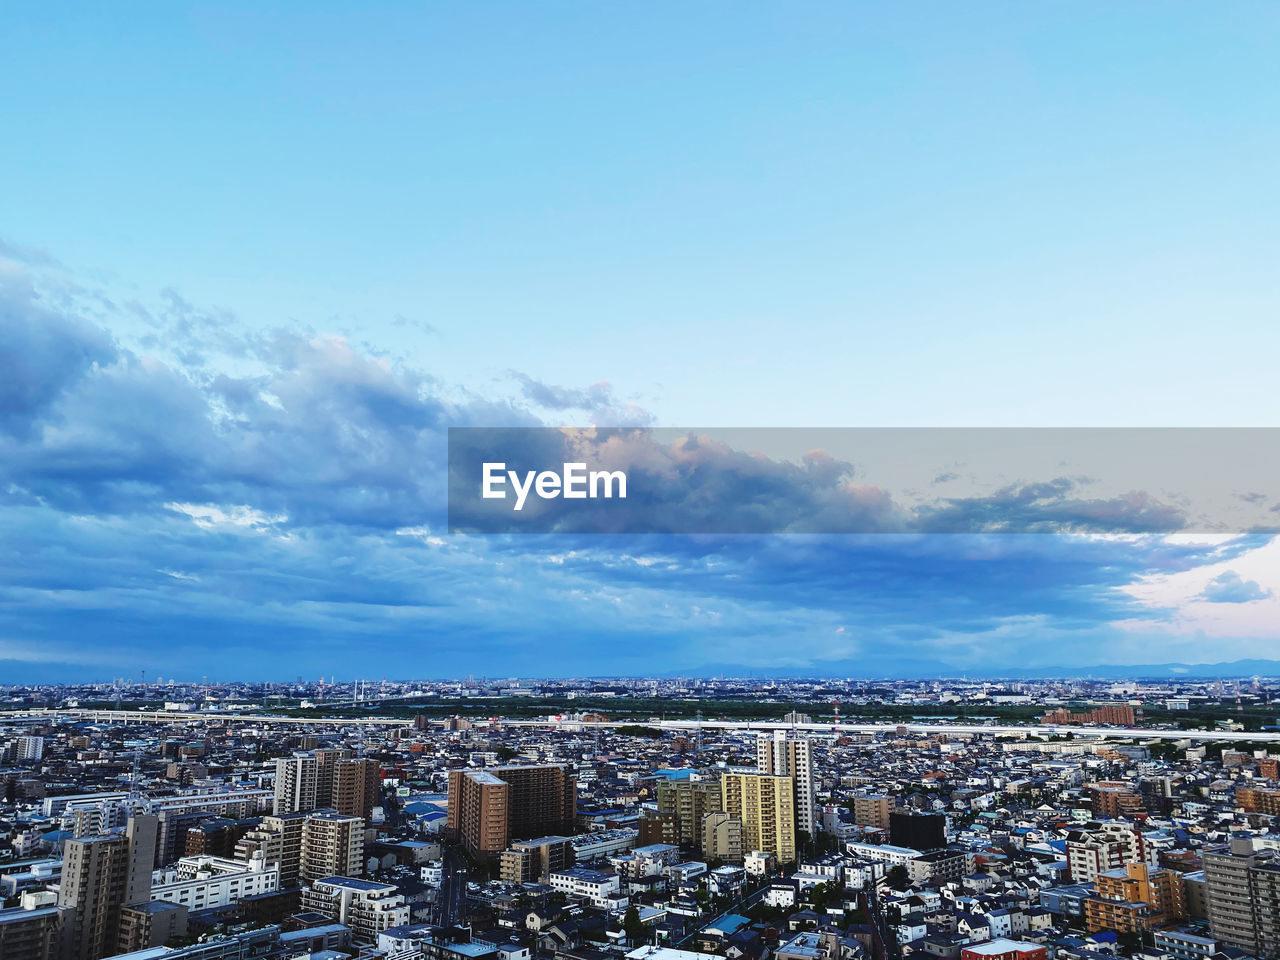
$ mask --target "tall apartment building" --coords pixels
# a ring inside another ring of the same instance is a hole
[[[277,758],[273,812],[277,815],[288,813],[306,812],[316,809],[318,805],[319,771],[319,759],[315,753],[299,753],[292,756]]]
[[[15,760],[20,761],[37,761],[42,760],[45,746],[45,738],[40,736],[24,736],[16,737],[15,748]]]
[[[1280,956],[1280,851],[1256,850],[1250,837],[1232,838],[1230,845],[1203,854],[1207,908],[1211,931],[1214,937],[1259,957]]]
[[[703,819],[707,814],[723,810],[721,785],[718,780],[698,781],[686,780],[660,782],[657,791],[657,803],[659,815],[671,817],[672,832],[670,839],[662,838],[654,842],[667,842],[690,848],[701,850],[703,837],[702,827]]]
[[[722,810],[705,814],[702,824],[702,837],[700,848],[705,857],[713,860],[717,859],[733,864],[743,863],[744,854],[743,823]]]
[[[158,830],[157,818],[151,814],[131,817],[124,832],[68,840],[65,846],[57,906],[65,911],[63,922],[64,955],[72,960],[96,960],[121,952],[120,915],[123,906],[149,902]]]
[[[890,826],[890,817],[895,808],[895,801],[892,796],[881,794],[859,794],[854,796],[851,805],[854,822],[862,826],[888,830]]]
[[[1093,883],[1101,873],[1124,868],[1127,864],[1142,863],[1154,869],[1158,864],[1158,851],[1146,839],[1140,830],[1127,823],[1111,822],[1093,824],[1083,829],[1070,831],[1066,843],[1067,861],[1073,883]]]
[[[304,820],[301,849],[300,874],[302,880],[309,881],[329,877],[358,877],[363,875],[364,823],[363,818],[347,816],[332,810],[311,812]]]
[[[576,785],[568,769],[561,765],[504,766],[478,770],[453,770],[449,776],[447,828],[451,836],[459,838],[472,855],[480,859],[491,859],[507,848],[513,838],[521,839],[554,834],[560,835],[573,833],[576,808]]]
[[[352,752],[349,748],[330,747],[311,750],[316,759],[316,787],[315,808],[329,808],[334,806],[334,790],[337,765],[352,756]]]
[[[742,823],[743,843],[744,849],[772,854],[782,863],[793,863],[796,858],[795,786],[791,777],[760,774],[727,774],[722,775],[722,790],[725,812]]]
[[[795,791],[794,804],[796,829],[804,831],[812,837],[816,836],[815,815],[816,798],[812,767],[810,739],[784,730],[776,730],[772,735],[762,734],[757,741],[757,769],[764,774],[774,776],[784,776],[792,779]]]
[[[1084,900],[1084,911],[1087,929],[1091,932],[1111,930],[1121,933],[1142,933],[1161,925],[1186,919],[1187,913],[1185,886],[1181,874],[1169,869],[1154,870],[1143,863],[1129,863],[1122,869],[1103,872],[1095,880],[1095,896]]]
[[[359,816],[367,822],[371,821],[373,808],[380,803],[381,774],[379,762],[372,759],[343,759],[336,762],[333,768],[331,799],[331,806],[346,816]]]
[[[237,842],[234,855],[236,860],[248,863],[259,851],[267,864],[278,867],[280,873],[279,882],[280,889],[291,889],[298,886],[301,878],[302,844],[307,815],[299,813],[265,816],[260,825],[247,833]]]

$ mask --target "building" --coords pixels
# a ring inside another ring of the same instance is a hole
[[[1048,954],[1047,948],[1039,944],[1002,938],[963,947],[960,955],[962,960],[1047,960]]]
[[[351,757],[351,750],[339,747],[328,747],[326,748],[317,748],[311,751],[316,760],[316,791],[313,808],[331,808],[335,806],[334,791],[338,764]]]
[[[1086,927],[1090,932],[1113,930],[1120,933],[1143,933],[1161,925],[1186,919],[1187,911],[1182,875],[1167,869],[1153,870],[1144,863],[1129,863],[1124,868],[1100,873],[1095,880],[1096,894],[1084,903]]]
[[[575,850],[572,838],[557,836],[514,842],[511,847],[500,855],[500,876],[503,881],[514,883],[541,881],[553,872],[569,868],[575,863]]]
[[[333,810],[321,810],[307,815],[303,823],[299,875],[303,881],[327,877],[358,877],[364,874],[364,821],[361,817],[343,815]]]
[[[297,753],[290,757],[281,757],[276,759],[276,770],[273,811],[277,815],[289,813],[306,812],[316,809],[318,805],[317,796],[319,777],[319,761],[315,753]]]
[[[702,829],[703,819],[708,813],[723,810],[720,780],[697,781],[693,780],[669,780],[659,784],[657,790],[658,815],[672,823],[673,832],[651,841],[676,844],[686,848],[702,849],[703,834]]]
[[[279,889],[290,889],[298,886],[300,879],[303,834],[307,815],[302,813],[265,816],[260,825],[246,833],[235,845],[234,859],[248,863],[256,853],[261,852],[267,864],[279,868]]]
[[[1272,850],[1256,850],[1250,837],[1237,837],[1226,847],[1202,854],[1210,931],[1215,938],[1261,957],[1280,955],[1280,913],[1274,906],[1280,902],[1280,854]]]
[[[571,868],[550,874],[548,881],[551,887],[569,896],[582,898],[590,902],[593,906],[609,908],[624,904],[625,900],[620,893],[620,879],[617,874],[583,868]]]
[[[892,811],[889,817],[890,842],[895,845],[922,851],[937,849],[946,846],[946,816],[939,813],[917,813],[905,811]]]
[[[246,862],[218,857],[196,857],[180,859],[174,868],[158,872],[153,877],[150,899],[180,905],[194,911],[227,905],[247,897],[273,893],[279,890],[280,867],[275,864],[268,864],[262,852],[257,852]]]
[[[1089,784],[1087,788],[1090,795],[1092,812],[1100,818],[1113,819],[1124,817],[1131,818],[1146,812],[1146,806],[1141,792],[1123,782],[1108,781]]]
[[[187,907],[164,901],[151,901],[126,906],[121,909],[119,919],[120,928],[118,949],[123,953],[160,947],[173,938],[186,936],[189,911]]]
[[[0,956],[10,960],[59,960],[58,953],[59,908],[55,894],[47,892],[29,892],[22,894],[18,907],[0,908]]]
[[[341,759],[335,764],[333,770],[332,807],[344,815],[361,817],[367,823],[371,821],[374,807],[380,805],[381,776],[378,761],[371,759]]]
[[[851,806],[854,822],[859,825],[884,830],[888,830],[890,826],[890,816],[895,808],[895,801],[893,797],[882,794],[860,794],[853,797]]]
[[[335,876],[315,880],[303,893],[301,905],[303,911],[314,911],[350,928],[356,941],[368,943],[376,942],[379,934],[388,929],[408,923],[410,914],[409,907],[394,885],[342,876]]]
[[[700,846],[704,856],[710,859],[736,864],[741,864],[744,856],[743,835],[743,826],[741,821],[732,817],[727,812],[719,811],[704,815],[702,826],[702,840]]]
[[[149,902],[158,830],[157,818],[151,814],[131,817],[124,832],[68,840],[64,849],[64,862],[56,906],[65,910],[63,927],[64,945],[68,955],[76,960],[97,960],[120,952],[120,913],[124,906]]]
[[[1065,708],[1060,708],[1045,714],[1041,722],[1048,724],[1069,724],[1073,725],[1094,724],[1132,727],[1137,720],[1134,708],[1126,704],[1113,704],[1098,707],[1086,712],[1074,713]]]
[[[573,833],[576,810],[576,785],[568,768],[562,765],[493,767],[486,770],[455,770],[450,772],[447,828],[451,835],[459,839],[472,855],[482,860],[497,857],[513,840],[548,835],[565,835]]]
[[[15,759],[19,762],[35,762],[43,759],[45,744],[45,738],[41,736],[24,736],[16,737],[15,746]]]
[[[815,815],[816,798],[812,769],[811,743],[809,739],[781,729],[771,735],[763,734],[757,739],[757,769],[764,775],[788,777],[792,779],[795,795],[793,800],[795,829],[816,836]]]
[[[1077,883],[1093,882],[1102,873],[1123,868],[1129,863],[1142,863],[1152,868],[1157,867],[1158,852],[1146,839],[1141,831],[1126,823],[1110,822],[1068,832],[1066,844],[1067,861],[1071,879]]]
[[[796,856],[795,787],[790,777],[759,774],[737,774],[727,773],[722,776],[722,790],[725,809],[729,816],[742,822],[743,848],[773,854],[780,863],[793,863]]]

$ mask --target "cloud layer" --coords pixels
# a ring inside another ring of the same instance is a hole
[[[1266,574],[1216,578],[1165,597],[1132,589],[1246,561],[1271,543],[1266,537],[1184,542],[1165,537],[1173,508],[1136,497],[1121,503],[1090,500],[1070,480],[1041,487],[1013,485],[983,499],[938,501],[938,520],[961,530],[987,529],[1022,516],[1063,524],[1090,515],[1141,537],[870,536],[462,536],[445,534],[447,430],[452,426],[540,426],[543,417],[570,411],[602,424],[645,427],[650,419],[601,382],[581,389],[554,387],[517,372],[515,396],[466,395],[426,372],[337,336],[302,329],[246,330],[227,312],[203,310],[168,290],[146,305],[83,287],[48,258],[19,257],[0,253],[0,660],[3,680],[148,674],[191,676],[596,674],[752,670],[881,674],[927,663],[930,671],[975,672],[1005,664],[1150,661],[1145,631],[1166,631],[1160,659],[1195,659],[1203,628],[1179,622],[1189,602],[1247,606],[1273,596]],[[748,521],[785,497],[818,519],[851,515],[891,528],[902,507],[880,489],[851,482],[851,465],[818,453],[794,463],[695,439],[660,447],[624,432],[619,453],[705,519],[734,497]],[[1240,656],[1266,652],[1270,631],[1231,626],[1226,632]]]

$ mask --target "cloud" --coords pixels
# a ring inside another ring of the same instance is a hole
[[[1262,587],[1255,581],[1242,579],[1239,574],[1233,571],[1226,571],[1211,580],[1200,595],[1201,599],[1214,603],[1248,603],[1273,597],[1273,592]]]
[[[519,371],[511,370],[507,374],[519,383],[524,398],[543,410],[554,413],[581,411],[590,415],[595,426],[644,426],[653,422],[653,415],[636,404],[619,402],[615,397],[612,386],[608,382],[600,381],[580,389],[551,385]]]
[[[1229,563],[1245,572],[1264,541],[1127,537],[1002,537],[981,532],[1021,527],[1163,531],[1172,514],[1153,497],[1091,498],[1076,480],[1011,484],[983,497],[937,501],[924,513],[860,478],[854,463],[813,449],[792,462],[695,434],[659,443],[612,387],[560,388],[520,375],[522,402],[468,394],[389,355],[373,355],[346,337],[293,327],[246,331],[231,311],[201,308],[172,290],[145,305],[61,288],[52,296],[19,265],[0,286],[0,530],[0,651],[8,677],[109,677],[144,659],[166,675],[350,675],[370,662],[388,676],[459,675],[492,664],[516,674],[691,671],[735,668],[858,673],[912,669],[918,662],[957,673],[1001,663],[1111,662],[1144,654],[1123,623],[1162,631],[1166,650],[1194,634],[1174,618],[1185,597],[1125,592],[1144,577],[1178,578]],[[635,469],[651,499],[628,504],[627,527],[657,517],[641,535],[445,536],[447,433],[456,426],[541,427],[547,418],[579,413],[626,428],[594,434],[520,431],[529,456],[591,451]],[[763,535],[779,522],[778,503],[791,505],[787,529],[898,531],[866,536]],[[663,536],[683,523],[711,530],[727,519],[758,536]],[[1233,634],[1244,653],[1274,635],[1247,625]],[[921,536],[935,522],[962,534]]]

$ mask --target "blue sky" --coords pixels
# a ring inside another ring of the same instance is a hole
[[[1265,655],[1275,646],[1277,560],[1270,540],[1028,538],[557,541],[454,539],[438,530],[441,431],[450,424],[631,422],[757,426],[1277,426],[1277,197],[1280,15],[1271,4],[1064,4],[865,5],[460,3],[423,5],[57,5],[12,12],[0,43],[0,324],[3,561],[0,565],[0,660],[12,677],[151,674],[229,675],[250,655],[266,674],[351,672],[351,643],[374,653],[386,675],[694,670],[716,665],[837,669],[1008,656],[1022,663],[1196,661]]]

